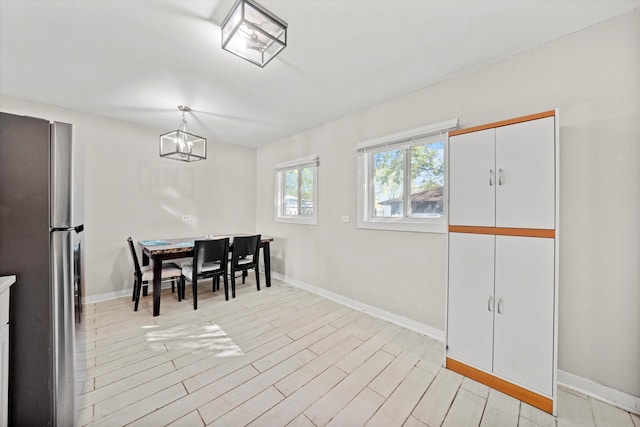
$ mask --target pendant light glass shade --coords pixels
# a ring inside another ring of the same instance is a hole
[[[282,20],[252,0],[238,0],[222,24],[222,48],[263,68],[268,63],[281,51],[287,46],[287,23]]]
[[[188,132],[186,128],[186,112],[192,110],[186,106],[178,106],[178,110],[182,111],[182,117],[179,129],[160,135],[160,156],[181,161],[190,162],[206,159],[206,138],[204,138]]]

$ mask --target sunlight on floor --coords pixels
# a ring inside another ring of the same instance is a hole
[[[180,350],[183,349],[189,352],[209,352],[215,357],[227,357],[244,355],[244,352],[240,349],[220,326],[208,324],[202,325],[183,325],[161,330],[154,330],[148,331],[145,335],[147,342],[151,343],[151,349],[157,351],[164,351],[168,349]],[[158,326],[143,326],[143,329],[150,329],[159,327]]]

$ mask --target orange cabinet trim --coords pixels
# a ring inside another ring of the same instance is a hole
[[[449,136],[453,136],[483,130],[519,123],[538,119],[542,118],[555,116],[555,110],[549,110],[549,111],[538,113],[520,117],[491,123],[472,127],[463,129],[453,130],[449,132]]]
[[[449,228],[449,232],[453,232],[475,234],[506,235],[507,236],[535,237],[546,238],[555,238],[555,230],[551,229],[512,228],[498,227],[462,226],[450,225]]]
[[[447,357],[446,360],[446,368],[458,373],[464,376],[479,382],[529,404],[548,413],[553,414],[553,400],[547,397],[531,391],[496,377],[490,374],[467,365]]]

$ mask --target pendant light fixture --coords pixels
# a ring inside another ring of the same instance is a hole
[[[187,131],[187,127],[186,112],[192,111],[188,106],[178,105],[178,110],[182,112],[181,121],[177,130],[160,135],[160,156],[181,161],[190,162],[206,159],[206,138],[198,136]]]
[[[242,58],[259,66],[263,67],[287,46],[287,30],[288,24],[263,7],[252,0],[237,0],[222,24],[222,48]]]

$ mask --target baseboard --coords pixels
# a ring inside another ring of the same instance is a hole
[[[635,396],[600,384],[588,379],[580,377],[562,370],[558,370],[557,381],[559,385],[597,399],[630,412],[640,415],[640,397]]]
[[[444,343],[445,335],[444,331],[416,321],[386,311],[343,296],[332,292],[322,288],[317,287],[302,281],[294,279],[278,273],[272,272],[272,277],[293,286],[306,290],[359,311],[364,312],[378,318],[385,320],[403,327],[425,335]]]
[[[132,295],[132,288],[123,290],[106,293],[96,295],[88,296],[82,298],[82,305],[97,303],[98,302],[110,300]],[[166,282],[161,285],[161,289],[166,289],[171,287],[171,282]],[[153,285],[149,283],[148,289],[148,293],[151,294],[153,293]]]
[[[122,290],[118,291],[89,296],[83,297],[82,299],[83,305],[91,304],[108,300],[116,299],[122,297],[129,295],[130,296],[133,290]]]

